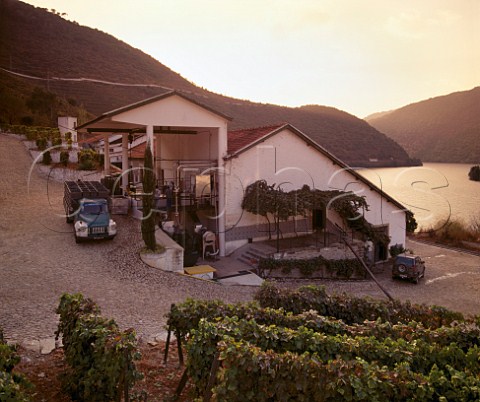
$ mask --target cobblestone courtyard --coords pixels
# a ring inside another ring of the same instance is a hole
[[[255,289],[247,287],[231,288],[152,269],[139,260],[138,251],[142,245],[139,220],[124,216],[115,216],[120,232],[114,240],[76,244],[72,231],[73,226],[65,221],[62,204],[63,184],[39,176],[34,169],[29,183],[28,178],[32,160],[22,143],[15,139],[0,133],[0,322],[8,340],[21,341],[53,337],[57,322],[55,311],[60,297],[64,292],[80,292],[97,302],[105,316],[114,318],[122,327],[134,327],[142,337],[162,332],[166,314],[172,303],[183,301],[186,297],[205,298],[218,298],[231,302],[250,300]]]

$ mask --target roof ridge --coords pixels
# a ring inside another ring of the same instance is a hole
[[[279,122],[279,123],[263,125],[263,126],[248,127],[235,129],[231,130],[228,130],[229,133],[245,131],[251,131],[269,129],[273,129],[281,127],[286,125],[290,123],[284,122]]]

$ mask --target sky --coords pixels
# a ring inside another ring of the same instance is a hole
[[[67,14],[64,18],[107,33],[148,54],[193,83],[214,92],[241,99],[295,107],[307,104],[332,106],[362,118],[373,113],[395,109],[411,103],[480,86],[480,0],[135,0],[25,0],[30,4]]]

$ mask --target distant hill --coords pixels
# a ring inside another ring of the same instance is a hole
[[[448,95],[437,97],[409,105],[393,111],[372,115],[366,118],[371,125],[387,135],[404,147],[411,156],[418,158],[425,162],[480,163],[480,86],[471,90],[453,93]]]
[[[286,122],[291,123],[339,158],[353,166],[408,166],[419,162],[412,160],[401,146],[359,118],[331,107],[312,105],[293,108],[250,102],[216,94],[198,87],[150,56],[107,34],[66,20],[54,13],[16,0],[0,0],[0,94],[7,93],[9,99],[20,99],[20,104],[7,116],[3,111],[9,103],[4,101],[5,108],[0,107],[0,121],[8,122],[32,119],[24,114],[34,113],[34,122],[40,119],[39,110],[32,111],[29,107],[33,87],[40,86],[45,93],[53,93],[61,100],[56,103],[79,108],[87,119],[89,113],[96,115],[159,94],[171,88],[234,118],[228,127],[233,129],[253,127]],[[124,84],[115,85],[78,79],[83,78]],[[11,74],[16,73],[43,78],[40,80]],[[126,86],[140,83],[146,86]],[[54,113],[50,107],[51,118]],[[55,108],[56,113],[63,113]]]

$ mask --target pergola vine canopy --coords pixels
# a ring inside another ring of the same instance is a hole
[[[242,209],[251,213],[262,216],[269,222],[272,217],[276,226],[281,221],[287,221],[290,217],[301,216],[306,217],[310,212],[316,209],[332,209],[340,216],[348,227],[364,234],[369,237],[388,243],[389,239],[386,235],[378,234],[374,229],[371,224],[366,221],[362,213],[370,208],[364,196],[359,196],[353,192],[346,192],[338,190],[324,190],[312,189],[306,184],[300,189],[287,192],[275,184],[269,184],[264,180],[259,180],[247,186],[242,203]]]

